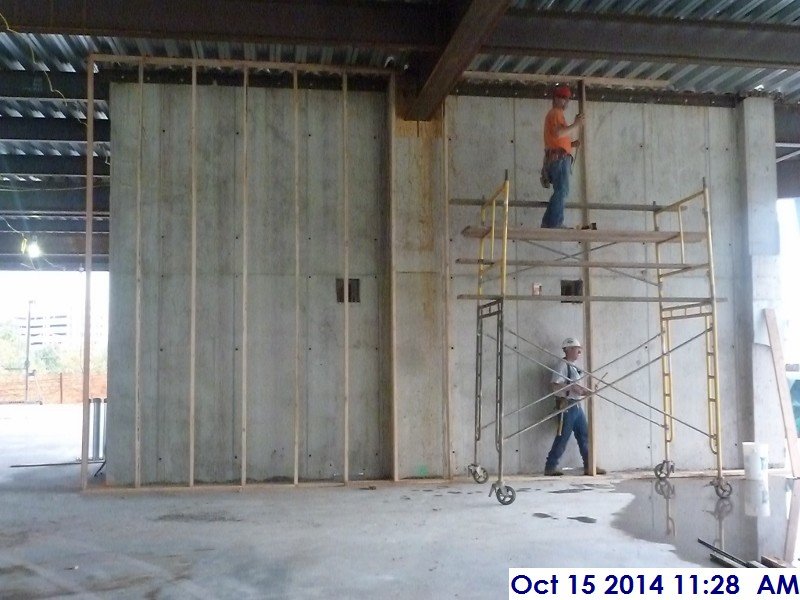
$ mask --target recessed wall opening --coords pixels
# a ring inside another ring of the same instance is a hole
[[[348,280],[348,303],[360,303],[360,279],[352,278]],[[344,303],[344,280],[341,278],[336,278],[336,291],[337,303]]]
[[[560,286],[562,296],[575,296],[579,297],[583,296],[583,280],[577,279],[579,280],[561,280]],[[583,300],[577,299],[575,300],[561,300],[565,303],[581,303]]]

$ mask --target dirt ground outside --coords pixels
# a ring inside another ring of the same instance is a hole
[[[28,402],[39,404],[61,404],[80,403],[82,399],[83,377],[82,373],[61,373],[31,374],[28,384]],[[25,401],[25,385],[23,373],[16,374],[5,374],[0,377],[0,404],[21,403]],[[91,373],[89,398],[99,397],[107,398],[107,373]]]

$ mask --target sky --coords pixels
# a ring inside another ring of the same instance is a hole
[[[29,271],[0,271],[0,322],[5,322],[18,317],[27,317],[28,301],[33,300],[31,307],[32,313],[40,312],[50,314],[67,311],[71,314],[82,316],[84,311],[85,273],[74,271],[69,272]],[[109,281],[108,272],[93,272],[90,279],[92,291],[91,301],[92,305],[92,323],[96,320],[108,322],[108,287]]]

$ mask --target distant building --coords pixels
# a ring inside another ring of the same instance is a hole
[[[31,314],[30,325],[30,346],[37,346],[64,343],[76,335],[81,335],[81,331],[76,331],[75,320],[64,313],[56,314]],[[17,316],[13,321],[20,336],[24,338],[27,334],[27,316],[21,317]]]

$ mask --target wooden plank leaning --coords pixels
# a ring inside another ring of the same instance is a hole
[[[798,440],[788,385],[785,372],[785,362],[776,318],[774,310],[767,307],[764,312],[768,333],[780,403],[792,475],[796,479],[800,478],[800,448],[798,448]]]

